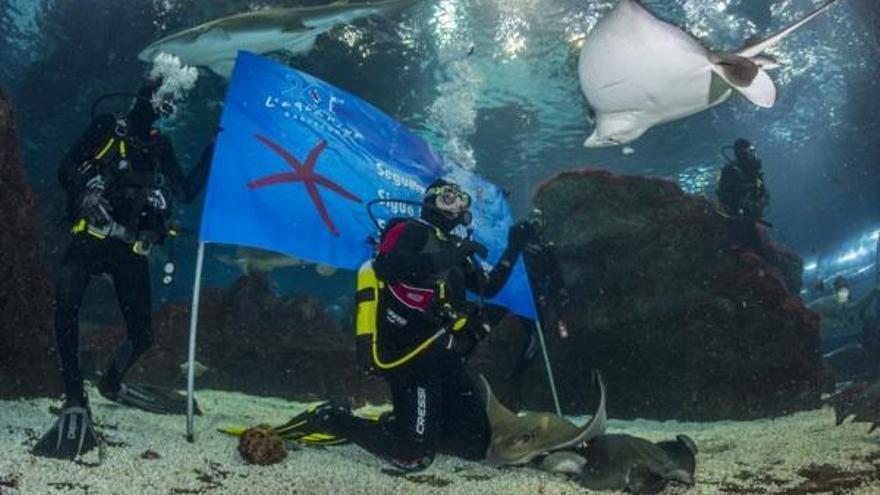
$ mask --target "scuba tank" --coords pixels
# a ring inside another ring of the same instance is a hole
[[[372,260],[368,260],[361,265],[357,272],[355,301],[356,307],[355,329],[356,333],[356,360],[359,367],[365,374],[375,374],[376,368],[373,362],[372,349],[373,343],[377,336],[377,326],[379,291],[384,285],[376,276],[372,266]]]

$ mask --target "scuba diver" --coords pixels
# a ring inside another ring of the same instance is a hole
[[[571,302],[555,252],[555,245],[543,236],[545,222],[541,210],[535,209],[529,215],[526,220],[530,226],[533,235],[523,248],[522,254],[532,293],[535,299],[535,305],[544,328],[555,328],[557,337],[564,339],[569,336],[568,329],[563,317],[570,308]],[[539,353],[540,349],[539,331],[534,322],[520,318],[522,326],[528,334],[517,361],[508,376],[513,386],[512,406],[516,411],[521,405],[525,374]]]
[[[394,218],[385,226],[371,264],[379,284],[374,296],[358,291],[358,304],[375,301],[375,333],[370,344],[372,365],[390,386],[394,411],[378,421],[353,415],[347,406],[330,402],[316,408],[309,423],[311,428],[346,438],[404,471],[417,471],[429,467],[438,451],[470,459],[483,459],[488,446],[490,431],[480,393],[467,373],[466,359],[475,346],[488,332],[480,305],[468,303],[465,298],[467,289],[476,292],[482,298],[494,297],[503,287],[520,252],[532,234],[527,223],[519,223],[509,229],[507,246],[498,263],[487,273],[475,257],[485,258],[488,254],[485,246],[471,239],[459,237],[452,231],[471,222],[471,196],[454,183],[440,178],[427,188],[423,198],[420,218]]]
[[[880,368],[880,315],[880,284],[876,285],[857,301],[851,301],[849,283],[843,276],[837,276],[833,283],[834,293],[808,303],[806,307],[820,316],[819,324],[824,360],[833,374],[828,381],[831,385],[838,381],[857,379],[868,379],[876,375]],[[874,312],[869,311],[873,303],[876,309]]]
[[[864,322],[870,318],[868,311],[872,304],[880,298],[880,285],[874,287],[856,301],[851,300],[851,290],[849,282],[843,276],[837,276],[833,282],[834,294],[817,299],[807,304],[807,308],[816,313],[820,316],[820,331],[822,340],[831,343],[833,348],[840,340],[861,332]]]
[[[716,193],[718,200],[718,210],[726,218],[732,220],[730,245],[743,245],[751,249],[756,253],[763,256],[764,252],[763,242],[756,224],[760,223],[766,226],[771,226],[763,218],[764,212],[769,202],[769,195],[765,186],[761,163],[754,146],[747,140],[740,138],[733,143],[734,160],[729,159],[722,169],[716,187]]]
[[[97,446],[99,442],[91,425],[91,413],[78,357],[79,337],[78,313],[87,287],[93,276],[103,273],[111,275],[126,325],[127,336],[98,384],[100,395],[119,403],[157,413],[183,413],[186,406],[185,397],[161,388],[124,383],[121,378],[152,344],[150,279],[147,256],[168,237],[175,234],[171,219],[175,195],[188,204],[205,185],[214,143],[205,149],[197,166],[185,177],[176,159],[171,141],[152,125],[159,119],[174,117],[176,104],[193,85],[198,74],[193,67],[182,67],[175,57],[163,54],[157,57],[148,78],[136,94],[130,109],[125,115],[102,114],[94,117],[85,131],[63,158],[57,175],[69,198],[66,220],[71,221],[73,237],[64,255],[57,277],[54,321],[56,344],[66,397],[61,417],[33,448],[33,454],[50,457],[73,459]]]

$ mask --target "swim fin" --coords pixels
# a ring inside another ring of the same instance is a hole
[[[314,447],[322,447],[340,445],[349,443],[349,439],[332,434],[316,432],[297,437],[294,441],[302,445]]]
[[[122,405],[138,408],[152,413],[163,414],[185,415],[187,411],[187,397],[175,391],[158,386],[136,383],[122,383],[118,391],[112,392],[99,387],[100,394],[107,399]],[[194,414],[201,415],[198,404],[194,402]]]
[[[346,438],[333,432],[332,422],[334,418],[341,415],[348,416],[352,414],[349,407],[339,402],[333,401],[327,401],[310,407],[284,424],[272,429],[282,438],[295,441],[303,445],[320,447],[344,444],[350,441]]]
[[[90,411],[86,407],[74,406],[63,409],[60,417],[55,423],[40,439],[30,452],[38,456],[53,458],[74,460],[78,457],[98,447],[100,442],[96,433],[92,426]]]
[[[351,414],[348,409],[330,401],[311,406],[282,425],[273,427],[273,431],[284,440],[293,441],[302,445],[319,447],[337,445],[348,443],[348,439],[330,432],[325,418],[330,412]],[[240,426],[232,426],[218,429],[222,432],[234,436],[241,436],[248,428]]]

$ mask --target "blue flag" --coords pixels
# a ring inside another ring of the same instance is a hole
[[[504,249],[512,215],[500,189],[460,167],[448,167],[425,141],[375,107],[310,75],[247,52],[239,52],[228,90],[208,183],[200,233],[201,241],[258,247],[308,260],[354,270],[373,255],[368,239],[378,233],[366,209],[370,200],[385,199],[371,208],[380,225],[395,216],[419,216],[418,206],[404,201],[420,202],[425,188],[438,177],[449,177],[473,196],[473,237],[490,249],[489,259],[496,262]],[[526,317],[535,318],[535,309],[524,267],[519,261],[503,291],[491,301]]]

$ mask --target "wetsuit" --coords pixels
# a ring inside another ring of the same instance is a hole
[[[762,218],[765,209],[769,201],[769,195],[766,189],[760,160],[754,158],[738,157],[723,166],[717,188],[717,193],[720,205],[724,213],[733,217],[742,217],[754,220]]]
[[[332,429],[369,451],[406,470],[418,470],[430,465],[436,452],[447,453],[469,459],[483,459],[491,435],[480,394],[465,369],[465,354],[474,342],[476,332],[458,331],[444,336],[405,364],[381,373],[390,385],[394,413],[384,421],[376,422],[347,415],[334,419]],[[470,258],[465,241],[442,231],[423,220],[409,219],[390,225],[383,236],[373,265],[377,276],[388,285],[380,296],[378,329],[379,351],[384,360],[390,360],[411,349],[449,323],[436,313],[438,307],[447,303],[458,315],[468,311],[465,296],[466,288],[490,298],[503,288],[519,250],[509,246],[498,263],[488,274]],[[471,315],[467,326],[482,326],[479,315]],[[444,286],[445,298],[440,295],[439,285]]]
[[[755,222],[761,222],[766,207],[769,201],[769,195],[765,187],[763,173],[761,169],[761,161],[754,157],[738,156],[723,166],[716,190],[721,212],[732,221],[730,232],[730,244],[744,244],[758,254],[763,256],[764,252],[763,242]]]
[[[150,126],[156,117],[145,104],[139,102],[123,121],[111,115],[98,115],[64,157],[58,172],[59,179],[69,197],[68,220],[83,226],[82,198],[87,194],[99,175],[103,184],[101,193],[111,220],[126,228],[130,238],[124,240],[110,236],[100,239],[84,230],[74,235],[63,257],[56,284],[55,327],[56,342],[66,394],[70,403],[87,403],[78,357],[79,328],[78,315],[86,288],[94,275],[107,272],[112,278],[127,330],[127,336],[101,382],[101,389],[112,393],[119,389],[121,377],[152,343],[150,282],[147,256],[133,252],[134,242],[139,239],[158,246],[167,232],[173,196],[190,203],[206,182],[212,146],[205,150],[198,165],[187,176],[181,171],[170,141]]]

